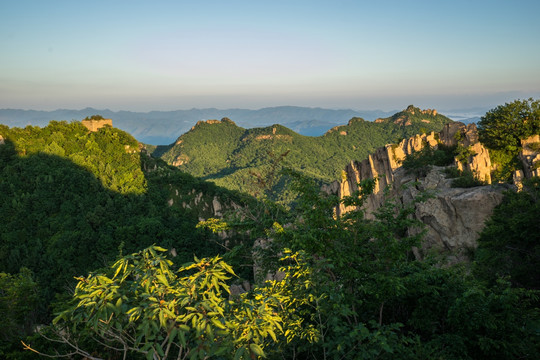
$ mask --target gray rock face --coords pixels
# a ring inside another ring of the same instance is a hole
[[[425,178],[415,179],[401,168],[395,172],[395,182],[392,188],[392,194],[401,204],[410,204],[423,190],[428,192],[433,196],[423,202],[416,203],[414,217],[426,225],[426,233],[421,248],[415,252],[417,257],[422,258],[430,252],[443,253],[450,261],[458,261],[465,260],[469,251],[477,247],[477,239],[484,226],[486,221],[491,215],[494,208],[502,201],[504,188],[499,186],[481,186],[470,188],[451,188],[451,179],[446,179],[441,167],[433,167]],[[366,211],[373,213],[376,208],[367,208]]]
[[[425,190],[433,195],[426,202],[416,203],[414,217],[424,223],[427,231],[421,248],[414,252],[420,259],[430,252],[442,252],[451,261],[459,261],[465,259],[469,250],[476,247],[478,237],[494,208],[502,201],[504,188],[500,186],[482,186],[471,188],[451,188],[452,179],[446,179],[441,167],[433,167],[425,177],[419,178],[407,173],[399,164],[408,155],[423,148],[427,144],[435,148],[439,143],[449,146],[458,145],[468,150],[468,158],[460,160],[456,159],[455,164],[460,170],[469,170],[486,183],[491,184],[490,172],[491,168],[489,153],[478,141],[477,129],[474,124],[466,125],[459,123],[446,124],[441,134],[430,134],[418,135],[394,145],[388,145],[378,149],[365,160],[351,162],[345,169],[344,178],[339,182],[335,182],[322,189],[326,192],[336,194],[341,198],[352,195],[358,188],[358,183],[365,179],[379,178],[373,194],[365,198],[364,209],[368,218],[373,218],[375,212],[385,200],[383,190],[389,186],[391,196],[400,204],[412,204],[413,200]],[[339,216],[354,209],[340,205],[335,214]]]
[[[530,178],[536,176],[540,176],[540,135],[534,135],[530,137],[521,141],[522,150],[519,156],[524,168],[526,178]]]

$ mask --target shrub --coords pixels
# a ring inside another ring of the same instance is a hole
[[[457,188],[467,188],[486,185],[487,184],[483,181],[477,178],[476,174],[474,172],[467,170],[466,170],[459,172],[461,173],[458,177],[454,179],[451,186]]]
[[[426,143],[425,146],[419,151],[413,153],[406,156],[401,165],[409,172],[413,172],[416,176],[424,176],[429,172],[431,165],[440,166],[447,166],[452,164],[454,160],[454,155],[456,147],[446,146],[439,144],[437,148],[433,148]]]

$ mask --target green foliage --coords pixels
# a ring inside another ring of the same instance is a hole
[[[432,165],[439,166],[446,166],[450,165],[454,162],[454,158],[456,154],[456,147],[449,147],[439,144],[436,149],[424,143],[424,147],[420,150],[406,156],[401,165],[409,172],[411,172],[420,177],[425,176],[429,171]]]
[[[422,232],[409,230],[418,224],[409,219],[412,208],[402,208],[388,201],[376,215],[376,219],[368,222],[360,209],[340,218],[334,217],[333,208],[338,202],[336,198],[322,194],[311,180],[293,172],[294,186],[302,194],[295,209],[297,221],[287,226],[274,225],[273,238],[276,243],[293,248],[291,252],[285,252],[290,265],[280,269],[286,276],[282,284],[296,301],[294,317],[283,316],[285,334],[299,334],[287,343],[278,343],[277,350],[268,353],[279,359],[289,353],[301,358],[414,359],[452,358],[459,359],[502,359],[522,357],[533,359],[538,350],[540,316],[537,307],[538,293],[511,288],[508,283],[502,282],[488,288],[459,267],[442,267],[428,261],[418,261],[412,255],[412,247],[419,244]],[[360,184],[361,192],[344,200],[346,206],[360,206],[373,187],[373,181]]]
[[[5,144],[0,146],[0,249],[0,271],[16,275],[23,266],[30,269],[37,284],[38,302],[35,307],[34,325],[50,321],[49,305],[56,296],[75,286],[74,277],[104,266],[115,259],[120,249],[128,254],[157,242],[178,254],[174,259],[178,263],[189,261],[194,256],[212,256],[225,251],[224,240],[206,231],[195,228],[200,216],[209,217],[208,205],[215,199],[225,206],[229,200],[240,206],[245,205],[245,198],[167,166],[163,162],[140,155],[139,144],[128,134],[110,127],[91,133],[79,123],[52,122],[45,128],[28,127],[24,129],[0,127]],[[50,145],[55,143],[64,151],[51,154]],[[228,242],[234,245],[240,240],[232,234]],[[174,205],[167,204],[173,198]],[[142,169],[153,170],[146,173]]]
[[[458,176],[453,179],[451,186],[457,188],[467,188],[487,185],[484,181],[478,179],[478,176],[473,172],[468,170],[458,171]]]
[[[99,115],[91,115],[93,116],[88,116],[83,120],[102,120],[104,119],[103,116]]]
[[[487,223],[479,238],[479,245],[475,255],[475,272],[479,277],[493,282],[499,277],[509,276],[513,286],[534,289],[540,289],[540,224],[538,220],[540,216],[540,181],[537,177],[524,184],[524,190],[517,192],[510,191],[506,193],[502,203],[495,209],[491,218]]]
[[[382,209],[376,222],[365,221],[361,211],[351,213],[342,218],[334,218],[333,207],[339,203],[338,198],[322,195],[312,180],[296,173],[291,173],[295,187],[302,195],[296,208],[297,220],[292,225],[274,232],[275,241],[288,246],[300,253],[294,257],[300,267],[292,277],[294,298],[306,300],[296,305],[297,313],[303,315],[302,328],[309,332],[289,345],[287,352],[301,353],[306,357],[342,357],[355,352],[359,358],[372,358],[376,356],[388,356],[397,347],[403,346],[404,339],[396,334],[399,324],[385,323],[385,303],[403,291],[401,271],[410,259],[412,245],[417,244],[420,235],[409,237],[403,236],[407,227],[414,224],[407,219],[408,209],[396,213],[390,204]],[[373,189],[373,182],[366,182],[361,185],[364,196]],[[361,201],[356,198],[347,199],[349,205],[361,205]]]
[[[142,251],[120,259],[113,265],[108,273],[101,274],[97,273],[79,279],[71,307],[59,314],[53,323],[59,326],[58,332],[74,336],[92,334],[101,339],[98,344],[124,353],[124,357],[129,354],[140,353],[151,359],[182,358],[187,355],[190,359],[203,359],[219,356],[223,358],[250,359],[265,357],[264,350],[266,341],[277,341],[276,333],[282,332],[282,320],[277,313],[280,302],[288,300],[277,294],[254,292],[251,297],[243,296],[229,298],[229,288],[226,281],[235,275],[232,269],[218,257],[210,259],[195,259],[194,263],[181,266],[176,272],[170,267],[174,264],[161,255],[165,250],[155,245]],[[78,344],[77,337],[69,337],[70,344]]]
[[[521,140],[535,134],[540,134],[540,100],[534,100],[531,98],[527,100],[515,100],[514,102],[499,106],[487,112],[478,124],[478,129],[480,140],[490,151],[491,159],[496,168],[491,177],[496,181],[507,182],[511,180],[512,173],[521,168],[520,161],[516,158],[521,148]]]
[[[457,167],[453,166],[449,166],[444,169],[443,170],[447,178],[456,178],[462,175],[462,171],[460,171]]]
[[[0,341],[10,341],[31,333],[37,316],[36,309],[38,302],[38,293],[37,284],[33,281],[31,271],[26,268],[22,268],[18,274],[14,275],[4,273],[0,273],[0,319],[2,319],[2,325],[0,328]]]
[[[493,182],[499,182],[508,183],[512,182],[514,171],[522,169],[522,163],[517,156],[514,155],[503,150],[490,149],[489,152],[491,161],[493,165],[494,169],[491,174]]]
[[[480,140],[484,145],[490,149],[504,150],[507,153],[514,155],[521,149],[521,144],[520,140],[528,137],[532,135],[540,133],[540,100],[534,100],[531,98],[527,100],[515,100],[514,102],[499,106],[489,111],[482,118],[478,125]]]
[[[475,174],[468,170],[461,171],[454,167],[448,167],[453,164],[455,160],[460,162],[466,164],[470,156],[475,155],[471,150],[462,146],[445,146],[440,144],[435,148],[425,144],[422,149],[406,156],[401,165],[409,172],[413,173],[418,177],[425,177],[433,165],[438,166],[446,166],[447,168],[444,170],[448,177],[453,178],[452,187],[466,188],[485,185],[485,182],[479,180]]]
[[[128,135],[110,127],[91,134],[78,123],[52,123],[46,128],[11,129],[0,125],[6,144],[0,147],[0,214],[0,289],[1,333],[7,341],[0,348],[0,355],[6,358],[30,358],[33,353],[17,354],[11,340],[24,334],[37,323],[48,323],[47,313],[40,310],[49,305],[62,310],[55,320],[57,328],[42,328],[45,335],[56,340],[49,351],[34,337],[24,342],[49,354],[76,349],[80,356],[90,358],[183,358],[252,359],[265,356],[271,359],[534,359],[540,351],[540,320],[538,294],[538,179],[523,192],[508,194],[482,234],[472,273],[466,266],[444,266],[432,259],[417,260],[412,249],[421,245],[422,229],[411,218],[413,207],[387,201],[369,221],[360,207],[374,187],[374,180],[360,183],[360,191],[342,202],[358,209],[338,218],[333,211],[340,199],[321,193],[315,169],[285,172],[287,182],[276,176],[289,159],[297,159],[291,146],[296,142],[309,149],[309,141],[280,126],[246,133],[227,120],[216,124],[201,123],[196,126],[221,135],[241,134],[239,145],[261,144],[255,154],[246,149],[244,160],[222,143],[226,160],[244,162],[243,174],[252,174],[261,201],[250,200],[166,166],[161,160],[140,156],[137,143]],[[409,160],[424,166],[448,164],[456,149],[429,149]],[[244,205],[225,221],[213,219],[205,204],[215,199]],[[273,275],[271,282],[252,284],[251,291],[240,295],[229,295],[229,283],[253,279],[253,265],[264,275]],[[346,146],[352,128],[368,130],[373,124],[356,119],[347,126],[324,136],[325,141]],[[288,194],[299,199],[290,212],[270,201],[279,184],[291,187]],[[79,276],[72,301],[65,302],[65,287],[74,287],[72,276]],[[402,121],[400,117],[378,124],[390,133]],[[170,261],[155,243],[178,254]],[[412,107],[403,116],[426,116]],[[225,241],[204,228],[232,236]],[[51,305],[54,295],[61,293],[56,304]],[[236,276],[230,264],[239,269]],[[279,140],[288,145],[280,149]],[[262,156],[248,161],[247,156]]]
[[[393,141],[397,138],[405,138],[421,132],[421,128],[427,131],[440,131],[445,123],[452,121],[442,115],[422,114],[419,109],[417,114],[405,113],[411,120],[409,125],[398,124],[391,117],[379,123],[369,122],[359,118],[352,118],[347,125],[339,126],[318,137],[302,136],[287,128],[280,125],[275,125],[266,128],[244,129],[237,126],[230,120],[199,122],[192,130],[181,136],[168,150],[158,149],[153,153],[171,164],[175,163],[183,171],[212,181],[221,186],[255,195],[258,188],[251,186],[251,174],[266,174],[273,161],[272,154],[288,154],[277,170],[286,167],[301,173],[318,181],[332,181],[339,178],[342,170],[352,159],[361,159],[377,148]],[[274,200],[280,200],[284,203],[291,203],[293,194],[285,192],[287,188],[284,183],[275,183]]]
[[[529,149],[535,152],[540,152],[540,142],[533,142],[535,143],[530,143],[527,145],[528,149]]]
[[[19,156],[30,156],[42,154],[47,154],[69,159],[75,164],[85,168],[101,181],[102,185],[111,190],[126,194],[128,193],[141,194],[146,190],[145,178],[140,166],[141,161],[138,149],[138,142],[128,134],[118,129],[109,127],[102,128],[97,132],[88,133],[87,129],[78,122],[71,123],[51,121],[49,125],[41,129],[29,126],[23,129],[16,128],[2,130],[3,135],[13,144]]]
[[[454,151],[455,159],[460,162],[464,165],[467,165],[469,161],[469,158],[476,155],[476,153],[470,148],[465,147],[460,145],[458,145]]]

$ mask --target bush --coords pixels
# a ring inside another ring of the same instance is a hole
[[[426,143],[421,150],[413,153],[406,156],[401,165],[409,172],[411,172],[420,177],[427,175],[432,165],[439,166],[447,166],[453,164],[456,148],[457,147],[450,146],[446,146],[439,144],[437,148],[433,148]]]
[[[507,103],[489,111],[483,116],[478,124],[478,129],[480,140],[484,145],[490,149],[495,149],[502,150],[513,155],[517,154],[521,148],[521,144],[520,140],[540,132],[540,100],[534,100],[531,98],[527,100],[517,100],[511,103]]]
[[[479,180],[476,175],[472,171],[467,170],[461,171],[459,176],[452,181],[452,185],[451,186],[455,188],[467,188],[486,185],[487,184],[483,181]]]

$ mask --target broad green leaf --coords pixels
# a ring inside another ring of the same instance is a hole
[[[166,278],[163,274],[158,274],[156,277],[157,279],[168,287],[169,287],[169,284]]]
[[[262,349],[258,344],[252,343],[251,345],[250,343],[250,348],[251,352],[258,356],[265,358],[266,357],[263,350]]]

